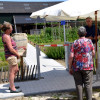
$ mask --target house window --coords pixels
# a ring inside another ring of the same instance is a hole
[[[24,4],[25,10],[27,10],[31,9],[28,3],[26,3]]]
[[[44,6],[48,6],[48,4],[47,3],[43,3]]]
[[[24,6],[29,6],[29,4],[24,4]]]
[[[32,9],[29,7],[25,7],[26,10]]]
[[[3,3],[0,3],[0,6],[3,6]]]

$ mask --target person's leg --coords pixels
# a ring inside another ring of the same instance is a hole
[[[16,76],[18,71],[19,71],[18,65],[17,63],[14,75],[14,79]]]
[[[83,100],[83,87],[82,76],[80,71],[76,71],[78,72],[74,72],[73,74],[75,82],[77,92],[78,98],[78,100]]]
[[[9,77],[10,89],[15,91],[16,89],[14,83],[15,74],[17,70],[18,65],[12,65],[14,66],[10,66],[9,73]]]
[[[81,76],[83,76],[83,80],[85,89],[86,95],[87,100],[92,100],[92,85],[93,75],[93,71],[83,71],[83,75]]]

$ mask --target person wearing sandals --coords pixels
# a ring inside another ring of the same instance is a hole
[[[0,26],[1,30],[4,32],[2,36],[2,41],[4,46],[5,56],[5,57],[9,64],[9,82],[10,84],[9,89],[11,93],[18,93],[22,91],[20,89],[16,89],[20,87],[19,86],[15,87],[14,83],[14,79],[19,69],[18,66],[17,59],[21,58],[20,57],[19,53],[18,55],[16,44],[15,41],[11,38],[10,33],[11,35],[13,28],[12,30],[12,25],[8,22],[4,22],[3,25]]]
[[[78,30],[79,39],[75,40],[71,47],[69,61],[69,73],[73,75],[75,82],[77,92],[78,98],[77,100],[83,100],[83,85],[84,85],[86,96],[86,100],[92,100],[92,88],[93,72],[93,58],[95,54],[95,52],[93,44],[91,40],[92,39],[85,38],[86,32],[86,31],[85,27],[81,26]]]

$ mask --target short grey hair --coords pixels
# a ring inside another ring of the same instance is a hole
[[[85,27],[84,26],[80,26],[78,30],[78,34],[80,38],[81,37],[85,36],[87,32],[86,31]]]

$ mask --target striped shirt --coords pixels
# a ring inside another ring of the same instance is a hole
[[[5,56],[6,60],[9,56],[17,56],[12,53],[10,51],[6,43],[6,42],[3,41],[3,38],[5,34],[3,34],[2,39],[2,40],[4,47]],[[15,42],[10,36],[12,46],[14,50],[15,49],[17,52],[17,47]]]

